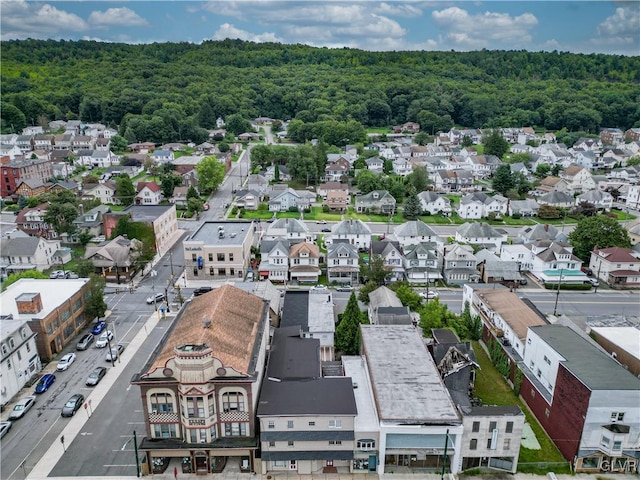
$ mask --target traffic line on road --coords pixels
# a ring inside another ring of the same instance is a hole
[[[102,466],[105,467],[136,467],[136,464],[106,464]]]

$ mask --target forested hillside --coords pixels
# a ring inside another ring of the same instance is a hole
[[[219,42],[135,45],[107,43],[29,40],[2,42],[2,132],[19,131],[26,125],[57,119],[79,119],[119,126],[129,139],[157,141],[200,140],[218,117],[238,113],[248,118],[263,116],[309,122],[354,120],[370,127],[417,121],[427,133],[448,129],[455,124],[470,127],[513,126],[530,125],[551,130],[566,129],[596,132],[601,127],[629,128],[640,125],[640,57],[511,51],[445,52],[369,52],[357,50],[316,48],[299,45],[257,44],[234,40]]]

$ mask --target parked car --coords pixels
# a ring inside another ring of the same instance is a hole
[[[331,229],[329,228],[323,228],[322,227],[321,232],[331,232]]]
[[[110,352],[107,352],[106,357],[105,355],[105,360],[109,362],[116,360],[121,355],[124,350],[124,345],[119,343],[116,347],[112,347]]]
[[[210,207],[209,203],[204,203],[203,207],[204,211],[208,211]]]
[[[86,350],[89,346],[94,340],[94,336],[93,335],[88,333],[88,334],[83,335],[78,342],[76,346],[77,350]]]
[[[65,404],[62,409],[61,414],[62,417],[70,417],[74,415],[82,406],[84,402],[84,396],[81,394],[74,394]]]
[[[55,382],[56,378],[55,374],[46,374],[41,377],[36,386],[34,393],[39,394],[46,392],[51,385]]]
[[[71,272],[59,271],[58,274],[57,278],[60,279],[64,279],[68,278],[67,275],[67,274]]]
[[[27,396],[16,403],[13,409],[9,415],[7,420],[13,420],[18,419],[24,416],[27,411],[33,406],[36,400],[36,396]]]
[[[49,279],[55,279],[60,278],[59,275],[63,275],[64,277],[64,272],[63,272],[59,270],[56,270],[52,272],[51,271]]]
[[[0,422],[0,439],[4,437],[12,427],[12,422],[8,421],[4,421],[6,422]]]
[[[103,348],[107,347],[108,343],[114,338],[113,332],[109,330],[108,330],[104,332],[103,332],[98,339],[95,344],[96,348]]]
[[[164,293],[157,293],[155,294],[150,296],[146,299],[146,303],[148,304],[152,304],[164,301],[165,297]]]
[[[68,272],[68,274],[67,278],[70,279],[78,279],[79,277],[79,275],[77,273],[73,272]]]
[[[343,285],[338,287],[335,289],[339,292],[350,292],[354,290],[354,287],[350,285]]]
[[[96,367],[88,377],[85,383],[88,386],[94,386],[98,384],[107,372],[107,368],[103,367]]]
[[[193,293],[194,296],[199,296],[209,292],[213,290],[213,287],[206,286],[204,287],[200,287],[195,289]]]
[[[528,282],[527,278],[523,277],[519,280],[520,285],[527,285],[528,283]]]
[[[317,219],[316,224],[326,224],[328,223],[324,220],[318,220]]]
[[[588,278],[586,282],[585,280],[585,283],[589,283],[594,287],[599,287],[599,281],[595,278]]]
[[[98,321],[93,325],[92,330],[92,334],[95,335],[100,335],[106,327],[106,322],[104,321]]]
[[[584,267],[581,267],[581,271],[587,275],[588,277],[593,276],[593,270],[590,268],[586,267],[582,266]]]
[[[421,297],[424,299],[436,299],[434,298],[438,297],[438,292],[432,290],[428,290],[428,291],[425,292],[425,291],[419,293],[420,297]]]
[[[69,367],[75,360],[76,358],[76,354],[74,353],[68,353],[63,356],[59,361],[57,365],[57,371],[66,371]]]
[[[311,287],[310,291],[317,292],[324,292],[328,291],[328,287],[326,285],[322,285],[318,284]]]

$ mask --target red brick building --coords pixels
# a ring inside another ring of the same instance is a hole
[[[16,189],[21,182],[25,180],[36,180],[43,184],[53,177],[53,172],[51,160],[46,159],[38,159],[12,160],[7,156],[2,156],[0,160],[1,173],[0,178],[0,197],[7,198],[14,194]]]

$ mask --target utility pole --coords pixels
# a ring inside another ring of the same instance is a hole
[[[563,269],[561,269],[560,272],[556,294],[556,297],[554,307],[553,315],[556,316],[557,312],[557,307],[559,298],[561,281],[562,279]]]
[[[138,452],[137,439],[136,432],[134,429],[133,433],[134,447],[134,451],[136,463],[137,477],[141,476],[139,457]]]
[[[445,444],[444,448],[443,461],[441,475],[441,480],[443,480],[446,468],[447,456],[447,452],[449,437],[449,429],[446,430],[445,439]]]

